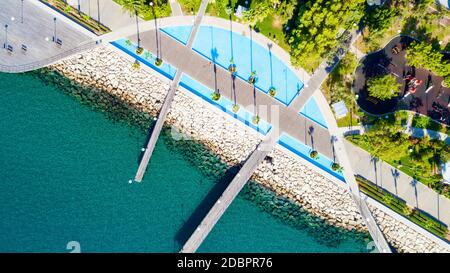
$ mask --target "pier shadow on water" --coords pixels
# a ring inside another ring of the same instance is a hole
[[[156,123],[157,122],[152,120],[150,124],[149,122],[149,128],[142,146],[141,149],[140,151],[139,149],[139,154],[137,160],[137,164],[139,165],[144,155],[145,152],[146,151],[142,149],[146,149],[149,142],[151,138],[153,132],[155,128]]]
[[[180,244],[180,246],[184,245],[189,238],[203,219],[214,205],[238,172],[242,166],[239,164],[229,168],[221,178],[217,181],[213,187],[182,226],[175,236],[175,241]]]

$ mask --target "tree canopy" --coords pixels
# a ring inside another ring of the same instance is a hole
[[[444,56],[439,50],[435,49],[432,45],[425,42],[413,42],[407,49],[406,57],[409,65],[413,66],[417,68],[423,68],[431,71],[437,75],[443,77],[445,82],[446,86],[450,86],[450,64],[448,61],[444,60]]]
[[[395,76],[389,74],[387,75],[379,76],[371,78],[367,82],[369,94],[373,97],[383,100],[390,99],[396,96],[400,93],[400,84],[398,84]]]
[[[393,20],[397,15],[397,11],[394,7],[388,6],[377,6],[375,7],[368,7],[365,14],[363,19],[364,23],[369,29],[369,31],[374,32],[379,32],[383,31],[387,29],[391,26]]]
[[[408,140],[409,136],[403,133],[403,129],[400,125],[396,124],[384,119],[379,119],[367,133],[363,135],[364,140],[368,143],[373,150],[370,152],[376,157],[383,158],[391,160],[400,160],[403,156],[407,155],[409,144]]]
[[[365,0],[321,0],[311,1],[300,4],[298,16],[295,24],[295,28],[290,33],[288,41],[291,46],[291,58],[294,65],[298,65],[310,71],[316,68],[320,63],[323,56],[328,52],[335,49],[338,43],[339,34],[343,28],[347,28],[355,23],[358,23],[363,15],[363,11],[365,4]]]
[[[254,26],[257,23],[263,21],[268,15],[271,11],[271,9],[267,1],[260,1],[262,2],[257,2],[254,8],[248,9],[247,11],[243,12],[243,20],[250,25]]]
[[[154,19],[153,11],[157,17],[162,17],[170,15],[170,7],[167,0],[114,0],[121,5],[123,10],[130,14],[130,16],[134,16],[136,9],[137,14],[145,20]],[[152,2],[154,5],[153,10],[149,3]]]

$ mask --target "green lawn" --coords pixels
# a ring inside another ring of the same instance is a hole
[[[416,164],[418,163],[413,163],[413,159],[409,155],[408,150],[403,152],[408,156],[404,156],[399,159],[390,158],[383,154],[379,155],[380,159],[384,161],[394,167],[400,170],[406,174],[414,178],[420,182],[432,188],[441,194],[442,194],[450,199],[450,192],[446,191],[439,190],[432,187],[441,181],[442,177],[439,175],[434,174],[431,170],[425,170]],[[363,135],[347,136],[346,138],[347,140],[363,149],[372,154],[374,153],[374,148],[370,144],[370,140],[369,142],[365,140]]]
[[[372,125],[376,123],[378,121],[382,119],[389,121],[390,123],[394,123],[398,125],[405,126],[407,122],[408,116],[408,112],[403,110],[402,110],[387,114],[380,116],[375,116],[366,114],[361,111],[359,114],[363,123],[366,125]]]
[[[450,134],[450,127],[435,121],[428,117],[420,115],[416,115],[413,117],[412,126],[414,127],[431,130],[441,132],[446,134]]]
[[[217,0],[215,1],[210,1],[207,6],[206,13],[211,16],[218,17],[229,20],[229,16],[226,12],[226,4],[221,2],[224,0]],[[239,0],[231,0],[231,7],[235,7],[238,1]],[[232,16],[232,20],[237,21],[238,21],[238,18],[234,17],[234,12],[230,15]],[[225,2],[228,3],[228,2],[229,1]]]
[[[357,115],[353,114],[352,113],[352,118],[350,118],[350,111],[345,117],[338,119],[337,118],[337,123],[338,127],[344,127],[355,126],[359,125],[360,121],[359,117]]]
[[[282,25],[280,24],[279,19],[276,15],[272,14],[265,18],[262,22],[256,24],[255,30],[259,32],[273,41],[289,53],[290,47],[286,42],[285,35],[282,29]],[[229,16],[226,12],[226,6],[220,1],[224,0],[220,0],[209,3],[206,11],[208,15],[225,19],[229,20]],[[236,17],[233,12],[232,16],[232,20],[238,22],[243,23],[242,20]],[[231,0],[232,7],[236,7],[240,1],[236,0]],[[256,3],[251,2],[251,7]],[[188,0],[181,0],[186,1]]]
[[[282,25],[279,22],[280,19],[275,15],[271,15],[267,16],[264,20],[256,25],[257,30],[258,30],[264,35],[272,40],[281,47],[288,52],[290,51],[290,47],[288,43],[286,42],[286,38],[284,33],[282,29]]]

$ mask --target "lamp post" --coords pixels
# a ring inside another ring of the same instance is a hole
[[[21,23],[23,23],[23,14],[24,4],[24,0],[21,0]]]
[[[152,0],[150,3],[149,3],[152,9],[153,17],[154,15],[155,28],[155,32],[156,42],[157,52],[156,61],[159,62],[161,61],[159,40],[158,33],[157,17],[155,12],[154,9],[154,4]]]
[[[54,31],[53,42],[55,42],[55,44],[57,40],[56,33],[56,22],[57,18],[55,17],[53,18],[54,24]]]
[[[5,40],[4,47],[6,50],[8,42],[7,36],[8,37],[7,35],[8,33],[7,32],[8,26],[6,23],[5,26]]]
[[[98,24],[100,27],[100,9],[99,0],[97,0],[97,18]]]

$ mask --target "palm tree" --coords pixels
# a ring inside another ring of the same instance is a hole
[[[153,1],[153,0],[148,4],[150,5],[152,9],[152,13],[154,18],[155,28],[155,33],[157,52],[155,62],[156,65],[159,66],[161,65],[163,61],[161,55],[161,48],[160,48],[158,32],[157,16],[155,12],[155,5]]]
[[[135,16],[136,21],[137,35],[138,47],[137,51],[141,51],[140,40],[139,24],[138,9],[140,7],[143,5],[143,0],[121,0],[121,3],[123,11],[127,12],[130,14],[130,18],[131,16]]]
[[[97,20],[99,27],[101,23],[100,22],[100,9],[99,0],[97,0]]]

